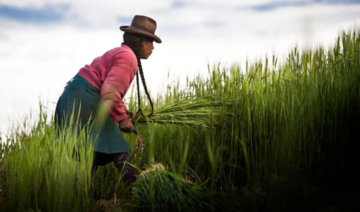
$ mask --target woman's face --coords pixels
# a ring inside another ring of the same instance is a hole
[[[151,55],[153,48],[154,50],[153,42],[152,40],[146,40],[142,42],[142,46],[140,52],[140,58],[142,59],[146,59]]]

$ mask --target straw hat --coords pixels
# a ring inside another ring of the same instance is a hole
[[[160,38],[154,34],[154,33],[156,29],[156,21],[148,17],[144,16],[136,15],[133,19],[131,25],[132,26],[120,26],[120,30],[125,32],[143,35],[149,37],[155,41],[155,42],[160,43],[162,42]]]

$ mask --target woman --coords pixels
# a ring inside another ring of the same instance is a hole
[[[146,93],[152,105],[146,86],[144,78],[140,59],[146,59],[151,55],[153,48],[153,41],[161,44],[161,39],[154,34],[156,27],[156,22],[152,19],[148,17],[136,15],[132,21],[131,26],[121,26],[120,30],[124,31],[123,37],[124,41],[121,46],[108,51],[100,57],[95,58],[90,65],[85,65],[77,74],[65,89],[58,102],[55,113],[55,124],[60,130],[69,125],[74,129],[79,125],[81,130],[83,127],[92,125],[92,120],[96,120],[99,105],[105,105],[108,110],[109,115],[101,126],[91,128],[90,134],[94,144],[94,158],[92,170],[96,170],[98,166],[103,166],[111,162],[114,163],[119,172],[125,171],[123,179],[126,183],[133,183],[136,179],[132,167],[124,163],[128,160],[130,148],[121,131],[128,133],[133,131],[133,124],[128,115],[132,118],[134,114],[127,110],[122,100],[128,89],[135,75],[137,76],[138,96],[139,94],[139,83],[137,69],[139,70]],[[78,125],[72,124],[71,117],[78,118]]]

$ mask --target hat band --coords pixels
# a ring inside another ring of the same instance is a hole
[[[154,32],[149,30],[149,29],[146,28],[138,25],[133,25],[135,24],[131,25],[132,26],[139,29],[143,30],[150,33],[154,34]]]

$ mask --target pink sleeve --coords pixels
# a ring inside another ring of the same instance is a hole
[[[124,106],[123,98],[127,91],[136,73],[137,67],[137,63],[135,64],[131,55],[124,53],[122,54],[118,54],[110,61],[114,61],[110,68],[110,69],[101,88],[100,95],[101,99],[105,102],[109,103],[113,106],[110,111],[110,115],[114,122],[117,122],[127,118],[126,109],[125,104]]]

